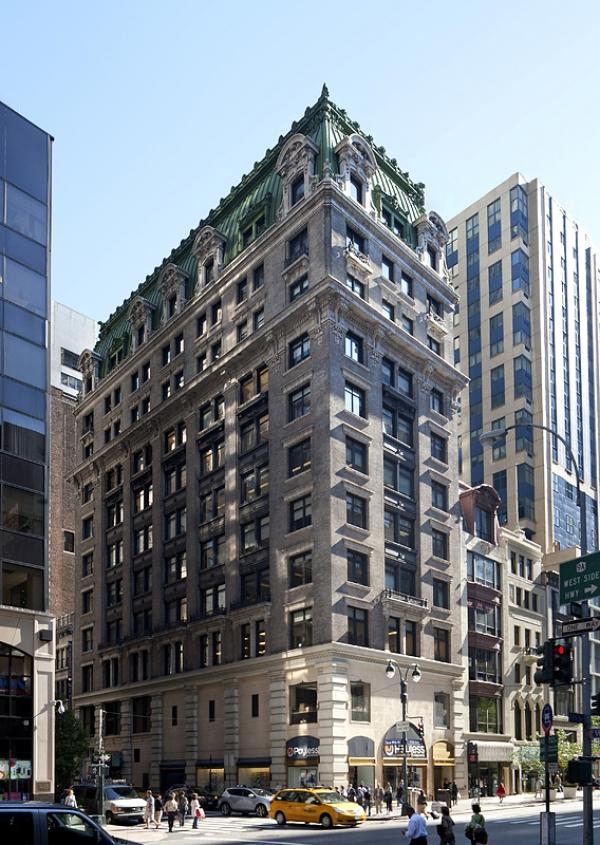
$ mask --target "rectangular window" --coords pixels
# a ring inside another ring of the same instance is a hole
[[[360,417],[366,418],[366,395],[363,389],[347,381],[345,383],[345,406],[346,410]]]
[[[501,200],[497,197],[487,208],[488,236],[488,254],[497,251],[501,246]]]
[[[431,482],[432,498],[432,506],[444,511],[448,511],[448,487],[442,483],[433,481]]]
[[[292,477],[311,468],[311,440],[308,438],[299,443],[295,444],[288,449],[288,477]]]
[[[310,412],[311,408],[311,392],[309,384],[306,384],[288,394],[288,420],[292,421],[301,417]]]
[[[236,298],[238,304],[243,302],[247,298],[248,294],[248,282],[247,277],[243,277],[237,284],[237,294]]]
[[[446,414],[445,413],[445,405],[444,394],[440,391],[434,388],[432,388],[430,396],[430,406],[432,410],[442,415]]]
[[[363,364],[364,362],[364,358],[363,339],[352,332],[348,331],[345,338],[345,355],[355,362]]]
[[[304,198],[304,173],[294,179],[291,185],[290,190],[290,203],[292,206],[299,202],[300,200]]]
[[[490,357],[494,357],[504,352],[504,337],[503,314],[502,312],[489,319],[490,351]]]
[[[369,582],[368,557],[365,553],[358,552],[352,549],[347,549],[347,577],[348,581],[368,586]]]
[[[367,647],[369,643],[368,630],[368,613],[365,609],[349,606],[347,610],[348,614],[348,641],[350,644]]]
[[[381,271],[383,278],[387,279],[388,281],[393,282],[394,280],[394,265],[392,261],[386,257],[382,255],[381,264]]]
[[[348,226],[346,230],[346,246],[361,254],[366,254],[365,243],[365,238],[352,228]]]
[[[289,301],[293,302],[307,292],[308,288],[308,276],[303,276],[290,284],[289,289]]]
[[[259,718],[259,694],[251,694],[251,718]]]
[[[290,724],[303,724],[317,721],[318,698],[317,695],[317,682],[298,684],[290,687]]]
[[[499,261],[488,267],[488,286],[489,304],[490,306],[501,301],[503,297],[502,263],[503,262]]]
[[[432,554],[437,557],[443,560],[448,560],[448,534],[442,531],[436,529],[432,529]]]
[[[393,305],[386,300],[382,300],[382,309],[384,314],[390,321],[394,322],[395,318],[395,309]]]
[[[504,365],[493,368],[490,372],[491,408],[493,409],[504,405],[505,401],[505,388]]]
[[[356,470],[366,474],[368,470],[367,463],[367,445],[350,437],[346,437],[346,464]]]
[[[364,529],[368,529],[367,506],[367,500],[359,496],[350,493],[346,493],[346,521],[350,524]]]
[[[436,692],[434,695],[434,714],[433,718],[434,728],[450,728],[450,705],[449,694],[441,692]]]
[[[371,722],[371,710],[370,706],[371,700],[371,694],[370,685],[362,682],[351,682],[350,686],[351,696],[351,721],[367,722]]]
[[[447,463],[447,438],[444,437],[434,432],[430,432],[431,456],[444,463]]]
[[[399,285],[400,291],[406,296],[412,299],[413,297],[413,280],[410,275],[403,271],[400,278]]]
[[[291,368],[295,366],[310,356],[310,339],[308,333],[305,333],[289,343],[288,366]]]
[[[308,234],[307,229],[301,231],[288,241],[288,264],[294,261],[298,258],[304,255],[308,255]]]
[[[434,626],[433,629],[434,651],[434,659],[443,662],[450,662],[450,631],[444,628],[439,628]]]
[[[365,299],[365,293],[366,289],[364,283],[363,283],[354,277],[348,274],[346,278],[346,287],[361,298],[361,299]]]
[[[294,611],[290,614],[290,647],[295,648],[306,647],[312,645],[313,639],[313,621],[312,608],[304,608]]]
[[[312,525],[312,502],[311,495],[308,494],[289,503],[289,528],[290,532]]]
[[[433,578],[433,605],[440,608],[449,609],[449,583],[444,580]]]
[[[289,573],[289,587],[291,588],[305,584],[312,583],[312,551],[307,551],[290,556],[288,561]]]
[[[526,246],[528,242],[528,199],[525,187],[521,185],[517,185],[510,189],[510,217],[511,239],[520,237],[523,241]]]

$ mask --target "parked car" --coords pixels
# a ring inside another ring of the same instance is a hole
[[[253,813],[262,818],[267,818],[273,795],[270,791],[260,788],[239,787],[228,787],[222,794],[218,803],[218,808],[224,816],[229,816],[233,812],[238,812],[245,815]]]
[[[93,820],[85,815],[83,811],[58,804],[48,804],[40,802],[22,802],[2,801],[0,805],[0,841],[12,845],[62,845],[67,842],[71,845],[91,845],[127,845],[126,840],[113,837]]]
[[[280,825],[284,825],[289,821],[293,822],[318,823],[324,828],[330,828],[337,825],[355,826],[365,821],[366,815],[361,806],[346,799],[336,791],[324,789],[290,788],[278,791],[273,797],[268,815]]]
[[[103,813],[108,823],[131,821],[138,823],[143,821],[145,806],[145,800],[140,798],[132,786],[123,781],[106,783],[104,787]],[[97,798],[96,785],[92,782],[73,785],[75,797],[79,808],[83,809],[87,814],[95,814],[97,810]]]

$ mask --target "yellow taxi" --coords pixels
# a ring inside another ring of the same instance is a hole
[[[284,825],[288,822],[299,822],[320,824],[324,828],[330,828],[337,825],[355,826],[365,821],[366,816],[364,811],[360,805],[346,799],[336,791],[323,788],[288,788],[278,791],[273,798],[268,815],[280,825]]]

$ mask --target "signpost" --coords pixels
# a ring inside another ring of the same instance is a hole
[[[545,774],[545,812],[540,815],[541,828],[540,833],[540,841],[546,845],[555,845],[555,814],[550,812],[550,768],[554,768],[558,762],[558,735],[550,735],[553,723],[553,710],[549,704],[545,704],[542,711],[541,720],[545,736],[539,740],[540,744],[540,761],[544,762]]]
[[[562,629],[561,633],[563,637],[576,636],[595,631],[600,630],[600,617],[591,617],[589,618],[583,618],[575,621],[562,623]]]
[[[594,728],[591,728],[591,733],[592,739],[600,739],[600,728],[596,727],[592,727]]]
[[[600,552],[595,552],[574,560],[561,563],[559,568],[560,590],[560,603],[565,604],[569,602],[575,602],[586,601],[600,595]]]
[[[410,727],[410,723],[407,721],[397,721],[395,727],[397,732],[400,733],[405,733],[409,731]]]

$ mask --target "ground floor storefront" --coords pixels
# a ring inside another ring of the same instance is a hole
[[[402,783],[433,798],[446,782],[456,781],[465,792],[467,784],[462,725],[452,714],[462,709],[462,668],[420,660],[421,682],[412,688],[409,711],[419,715],[400,723],[402,712],[397,680],[391,684],[385,673],[385,662],[353,656],[357,650],[324,648],[308,649],[302,656],[287,660],[271,658],[253,666],[242,665],[228,671],[206,672],[196,678],[180,678],[157,689],[139,684],[131,698],[122,689],[120,701],[96,701],[93,707],[120,715],[112,724],[121,730],[103,738],[107,751],[121,762],[120,775],[139,787],[165,789],[186,783],[218,794],[224,787],[242,784],[252,787],[313,786],[391,786],[394,793]]]

